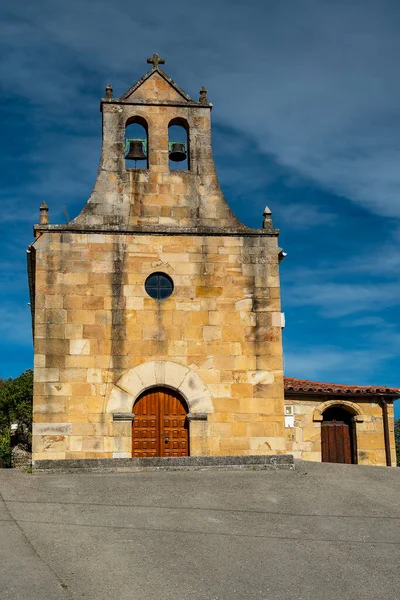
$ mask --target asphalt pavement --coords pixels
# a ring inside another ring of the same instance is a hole
[[[354,600],[400,600],[400,469],[307,463],[297,463],[295,471],[209,470],[168,472],[51,474],[32,474],[0,469],[0,599],[29,600],[87,599],[94,600],[328,600],[347,598]]]

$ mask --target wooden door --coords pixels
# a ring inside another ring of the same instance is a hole
[[[154,388],[142,394],[132,409],[135,415],[132,427],[132,457],[150,457],[163,456],[168,457],[189,455],[189,447],[188,424],[186,418],[187,412],[183,400],[178,393],[166,388]]]
[[[352,464],[352,454],[350,428],[348,424],[341,421],[324,421],[321,425],[321,431],[322,461],[325,462],[343,463]]]

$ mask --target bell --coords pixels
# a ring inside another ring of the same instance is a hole
[[[143,142],[135,140],[134,141],[130,141],[129,150],[125,157],[126,160],[133,160],[135,161],[140,160],[144,160],[147,158],[144,152],[143,151]]]
[[[182,143],[173,143],[171,146],[171,150],[169,154],[169,159],[172,161],[176,162],[180,162],[185,160],[187,156],[184,144]]]

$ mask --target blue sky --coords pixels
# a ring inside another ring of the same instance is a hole
[[[233,210],[249,226],[261,226],[264,205],[271,207],[275,226],[281,229],[280,244],[288,254],[281,268],[283,309],[288,323],[284,332],[285,372],[289,376],[347,383],[400,386],[399,368],[400,342],[399,306],[400,238],[400,80],[398,73],[400,6],[396,0],[279,0],[204,0],[200,3],[154,0],[150,3],[96,0],[40,0],[11,3],[1,11],[0,84],[2,89],[1,204],[0,376],[14,376],[33,363],[26,277],[25,254],[43,199],[49,204],[51,222],[65,222],[65,211],[72,219],[87,201],[96,175],[101,145],[101,117],[98,103],[109,81],[118,97],[147,70],[145,59],[156,51],[166,58],[165,71],[195,99],[201,86],[206,85],[213,108],[213,149],[222,187]]]

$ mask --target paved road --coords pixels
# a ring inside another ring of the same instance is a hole
[[[94,600],[326,600],[348,598],[355,600],[400,600],[400,469],[301,463],[295,472],[237,471],[158,472],[106,474],[34,475],[5,470],[0,472],[0,599],[29,600],[87,599]]]

